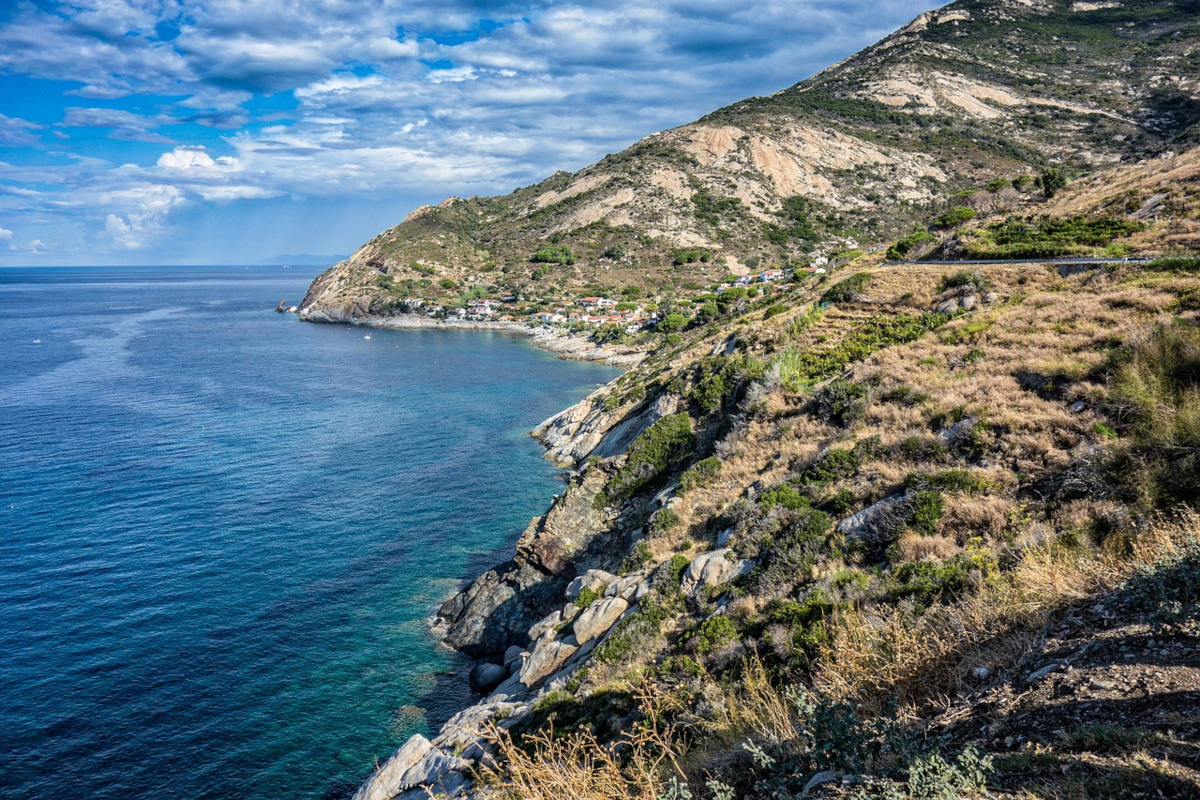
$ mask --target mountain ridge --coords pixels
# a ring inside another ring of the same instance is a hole
[[[589,286],[641,284],[678,291],[688,283],[709,284],[726,274],[745,274],[761,264],[791,264],[896,239],[962,192],[1002,174],[1031,174],[1053,166],[1077,175],[1195,141],[1200,105],[1197,5],[1190,1],[1122,4],[962,0],[921,16],[885,39],[804,81],[763,98],[748,98],[669,131],[656,133],[575,173],[562,172],[505,196],[454,198],[416,210],[315,281],[300,309],[307,318],[340,320],[392,311],[405,298],[452,302],[464,288],[564,298]]]

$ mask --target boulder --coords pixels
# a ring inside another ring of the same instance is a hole
[[[532,626],[529,630],[529,636],[530,640],[535,642],[548,632],[552,632],[565,621],[561,610],[556,610]]]
[[[965,311],[973,310],[977,306],[979,301],[977,296],[973,294],[969,294],[961,299],[959,305]]]
[[[905,494],[896,494],[883,499],[840,521],[836,527],[837,531],[852,539],[873,540],[879,532],[889,529],[906,498]]]
[[[626,600],[630,600],[634,593],[637,587],[644,577],[641,573],[637,573],[618,579],[609,585],[605,592],[605,597],[619,597]]]
[[[519,681],[526,687],[532,687],[548,676],[552,674],[569,658],[580,648],[577,642],[573,637],[562,641],[550,640],[543,640],[539,644],[525,661],[519,673]]]
[[[566,591],[566,599],[572,601],[576,599],[585,587],[595,592],[599,592],[603,587],[613,584],[618,580],[617,576],[603,570],[591,569],[571,581],[568,585]]]
[[[683,574],[681,584],[684,594],[690,595],[699,590],[723,584],[748,571],[752,562],[733,558],[731,548],[723,548],[701,554],[694,559]]]
[[[629,603],[620,597],[606,597],[594,603],[583,611],[576,620],[574,624],[574,634],[577,642],[582,644],[602,636],[608,632],[611,628],[621,617],[629,607]]]
[[[521,657],[526,652],[524,648],[519,645],[510,645],[504,653],[503,663],[507,669],[512,670],[514,664],[519,664]]]
[[[472,689],[476,692],[486,694],[499,685],[508,677],[508,669],[501,665],[487,662],[482,662],[475,665],[469,673],[469,682]]]
[[[431,749],[419,762],[406,771],[401,781],[401,790],[428,789],[433,796],[444,795],[453,796],[465,787],[467,780],[463,774],[471,766],[461,758],[448,755],[436,749]]]
[[[361,785],[354,795],[352,800],[390,800],[407,787],[402,783],[406,773],[423,760],[433,749],[432,743],[422,735],[417,734],[412,737],[381,765],[371,777]]]

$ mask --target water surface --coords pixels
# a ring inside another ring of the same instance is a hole
[[[282,297],[297,303],[315,269],[240,268],[0,269],[0,752],[0,794],[7,798],[237,798],[241,800],[344,796],[375,761],[462,701],[462,682],[436,678],[463,665],[430,638],[424,621],[465,574],[511,541],[561,486],[527,430],[617,373],[608,367],[558,360],[510,336],[495,332],[356,329],[306,324],[271,310]]]

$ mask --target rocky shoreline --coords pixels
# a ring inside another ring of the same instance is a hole
[[[516,322],[501,321],[438,319],[412,314],[354,316],[308,308],[300,311],[300,320],[308,322],[348,325],[389,329],[497,330],[527,337],[532,344],[562,358],[589,361],[628,368],[637,365],[645,356],[645,352],[637,348],[596,344],[587,334],[574,334],[559,329],[533,326]]]
[[[536,427],[532,433],[547,447],[547,455],[563,466],[583,467],[571,473],[566,490],[554,498],[545,514],[533,520],[517,541],[513,558],[484,572],[443,604],[434,621],[434,629],[447,645],[478,660],[470,673],[471,686],[482,698],[449,719],[432,739],[416,734],[374,772],[355,793],[354,800],[414,800],[431,796],[482,797],[485,793],[472,785],[471,772],[487,762],[490,730],[512,728],[527,719],[537,701],[547,693],[564,688],[593,651],[604,642],[621,621],[638,611],[638,603],[654,587],[655,571],[646,568],[619,577],[600,568],[614,548],[625,548],[638,533],[608,510],[595,508],[594,499],[609,479],[602,468],[584,463],[589,454],[622,453],[630,442],[657,420],[677,410],[680,399],[669,394],[631,415],[607,410],[603,401],[610,388],[605,387]],[[738,574],[745,566],[723,549],[697,555],[683,579],[685,590],[701,592]],[[673,501],[669,489],[653,501],[665,507]],[[575,603],[583,592],[595,601]]]

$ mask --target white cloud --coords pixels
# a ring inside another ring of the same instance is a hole
[[[349,0],[66,0],[56,5],[22,3],[0,25],[0,73],[79,83],[71,94],[98,102],[62,104],[62,120],[49,129],[60,140],[46,146],[39,124],[0,115],[0,146],[40,147],[51,157],[30,168],[0,164],[0,214],[27,237],[38,234],[53,222],[85,219],[92,233],[120,249],[146,252],[164,239],[177,210],[249,199],[382,197],[403,215],[406,198],[506,191],[562,168],[575,169],[653,132],[689,121],[728,102],[781,89],[844,56],[933,5],[929,0],[842,0],[836,4],[811,0],[698,0],[559,2],[548,0],[385,0],[372,4]],[[87,127],[115,139],[105,159],[71,149],[89,138]],[[148,160],[145,145],[121,145],[121,139],[165,144]],[[2,106],[17,116],[22,105]],[[66,243],[72,236],[45,236]]]
[[[10,242],[13,238],[13,231],[0,227],[0,241],[6,241]]]

